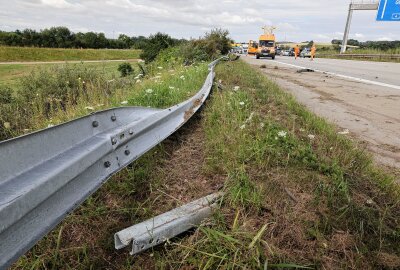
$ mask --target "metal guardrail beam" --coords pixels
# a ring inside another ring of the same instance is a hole
[[[207,196],[147,220],[141,223],[137,224],[115,233],[114,237],[115,249],[121,249],[131,244],[132,244],[131,255],[137,254],[162,243],[200,224],[203,220],[211,215],[213,210],[217,205],[216,201],[222,197],[223,193],[219,192]]]
[[[58,224],[65,216],[76,208],[89,196],[93,193],[111,176],[122,169],[179,129],[201,106],[210,93],[213,83],[215,66],[221,58],[208,65],[210,71],[201,90],[190,99],[164,110],[138,107],[124,107],[98,112],[91,115],[31,134],[0,143],[0,270],[8,267]]]

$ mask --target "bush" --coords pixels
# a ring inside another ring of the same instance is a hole
[[[230,51],[231,45],[231,41],[229,37],[228,38],[229,33],[227,30],[219,29],[215,29],[210,32],[206,33],[205,37],[196,40],[192,40],[186,43],[181,46],[181,53],[184,59],[189,62],[204,61],[212,60],[217,58],[222,55],[226,55]]]
[[[156,33],[158,34],[152,35],[150,36],[148,40],[144,45],[143,43],[143,51],[140,56],[141,58],[147,62],[151,62],[155,60],[156,56],[157,57],[161,50],[171,47],[175,46],[178,42],[177,40],[170,37],[169,35],[161,33]]]
[[[123,63],[118,66],[118,70],[120,73],[121,77],[125,77],[129,75],[133,74],[134,71],[130,63],[126,62],[124,63]]]

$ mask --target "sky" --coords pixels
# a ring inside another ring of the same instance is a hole
[[[313,40],[317,42],[329,42],[333,39],[342,39],[350,0],[283,0],[277,1],[255,0],[80,0],[0,0],[0,30],[7,31],[29,28],[38,30],[55,26],[65,26],[75,32],[84,31],[104,32],[108,38],[117,38],[121,32],[130,36],[147,35],[161,31],[177,38],[197,38],[213,28],[221,28],[229,30],[231,38],[239,42],[246,42],[251,39],[257,39],[262,32],[261,26],[272,25],[278,27],[275,31],[278,40],[298,42]],[[350,37],[361,41],[372,40],[400,40],[400,22],[376,22],[376,11],[354,11]]]

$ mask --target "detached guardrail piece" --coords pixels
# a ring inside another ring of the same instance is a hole
[[[114,235],[115,245],[115,249],[121,249],[132,243],[132,249],[130,253],[132,255],[139,253],[164,242],[200,224],[207,217],[211,216],[213,208],[217,207],[217,201],[224,194],[220,192],[205,197],[150,219],[120,231]]]
[[[202,105],[210,93],[213,84],[215,64],[225,57],[212,62],[209,66],[210,71],[201,90],[191,98],[181,103],[166,109],[156,109],[137,107],[124,107],[98,112],[91,115],[31,134],[0,143],[0,269],[7,268],[61,221],[69,213],[100,187],[110,177],[144,154],[180,128]]]

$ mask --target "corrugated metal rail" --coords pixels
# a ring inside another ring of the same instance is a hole
[[[58,224],[69,213],[100,187],[108,178],[135,160],[176,131],[200,108],[210,92],[213,84],[215,66],[222,58],[212,62],[209,66],[210,71],[201,90],[191,98],[175,106],[165,109],[155,109],[139,107],[124,107],[98,112],[88,116],[28,135],[6,141],[0,143],[0,270],[8,267]]]

